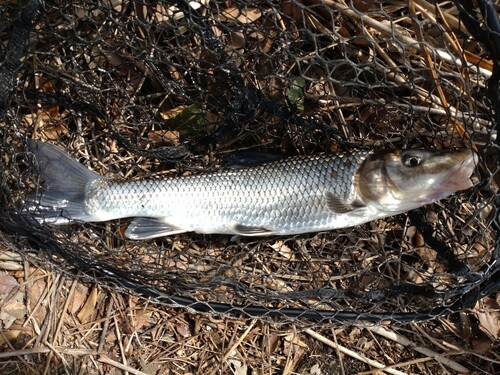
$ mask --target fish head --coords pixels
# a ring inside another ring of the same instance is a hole
[[[374,204],[378,209],[390,212],[401,213],[436,201],[446,197],[458,191],[466,189],[473,185],[471,177],[478,159],[476,154],[470,150],[454,152],[408,149],[404,150],[384,151],[371,154],[364,160],[357,172],[355,179],[355,184],[359,197],[365,202]]]

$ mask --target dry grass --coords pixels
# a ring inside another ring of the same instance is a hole
[[[82,282],[46,268],[38,268],[13,253],[3,250],[0,254],[2,271],[0,275],[0,321],[4,328],[0,333],[0,370],[2,374],[85,374],[219,374],[384,374],[493,374],[500,369],[500,349],[498,340],[500,312],[498,296],[490,296],[478,302],[474,308],[455,315],[428,322],[403,325],[331,325],[306,327],[302,324],[276,324],[261,321],[192,313],[184,309],[161,306],[129,294],[114,292],[97,285]]]
[[[252,99],[213,62],[215,54],[178,9],[166,4],[152,5],[119,0],[97,2],[80,0],[57,6],[47,5],[19,75],[20,89],[49,95],[62,93],[78,104],[17,101],[16,115],[1,124],[5,131],[5,164],[12,168],[5,177],[14,195],[27,191],[31,175],[14,161],[25,136],[70,145],[71,153],[104,175],[125,178],[216,170],[222,158],[234,151],[262,146],[285,153],[336,152],[340,146],[332,133],[354,146],[383,147],[415,146],[443,149],[467,146],[483,152],[492,141],[490,110],[481,99],[493,67],[482,46],[468,35],[449,1],[437,8],[427,0],[375,2],[330,0],[263,4],[259,9],[236,2],[210,2],[199,11],[214,23],[210,29],[246,87],[254,87],[263,95],[257,107],[248,109],[244,105]],[[462,282],[441,265],[418,231],[399,217],[342,232],[250,243],[232,243],[223,236],[185,235],[141,244],[123,240],[123,222],[82,226],[77,230],[49,231],[37,237],[60,240],[55,269],[45,263],[22,258],[14,247],[0,248],[0,373],[5,374],[328,374],[500,374],[500,294],[485,297],[469,310],[421,323],[379,325],[327,323],[320,325],[300,320],[244,319],[238,316],[196,313],[187,309],[161,305],[108,286],[81,280],[75,267],[94,261],[101,266],[117,265],[139,276],[135,282],[175,289],[177,279],[199,287],[181,291],[198,299],[239,304],[254,300],[260,290],[268,293],[260,306],[268,305],[275,292],[293,292],[325,287],[360,291],[385,286],[384,282],[409,282],[443,288]],[[458,258],[477,272],[490,261],[496,236],[485,213],[476,208],[488,201],[483,191],[475,191],[469,198],[459,197],[429,209],[429,217],[438,230],[437,237],[451,242]],[[286,306],[319,306],[377,311],[413,311],[425,309],[420,299],[399,297],[385,304],[368,301],[332,301],[319,299],[278,301]],[[190,145],[192,156],[164,165],[145,151],[173,147],[183,144]],[[221,285],[201,287],[207,281],[220,280],[221,272],[249,294]],[[197,142],[215,129],[229,131],[212,144]],[[480,165],[478,177],[498,176],[498,166]],[[278,118],[292,101],[303,122],[294,117]],[[127,148],[112,135],[113,131],[131,141]],[[88,108],[105,112],[109,125]],[[304,124],[326,124],[309,131]],[[276,106],[266,112],[263,108],[270,102]],[[493,183],[489,187],[494,194],[499,189]]]

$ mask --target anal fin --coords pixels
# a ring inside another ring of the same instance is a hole
[[[186,232],[187,230],[171,225],[165,222],[165,218],[141,217],[137,217],[139,218],[134,218],[128,227],[125,232],[125,236],[130,239],[137,240],[142,240],[149,239],[166,236]]]

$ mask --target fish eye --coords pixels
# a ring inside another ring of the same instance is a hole
[[[403,154],[401,159],[404,166],[412,168],[413,167],[415,167],[421,164],[421,159],[419,156],[410,154]]]

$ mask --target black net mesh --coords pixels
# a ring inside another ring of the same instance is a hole
[[[481,0],[477,8],[467,1],[429,3],[422,1],[262,1],[256,2],[203,0],[167,2],[120,0],[3,3],[1,11],[2,45],[0,72],[1,229],[4,246],[83,277],[154,298],[158,302],[190,307],[198,311],[280,318],[284,322],[300,317],[341,321],[362,319],[407,321],[427,319],[472,306],[479,298],[498,289],[498,182],[500,166],[496,141],[500,100],[499,84],[500,30],[496,4]],[[101,174],[118,180],[208,172],[223,168],[225,158],[240,150],[255,150],[289,155],[347,151],[355,147],[452,149],[466,147],[476,150],[480,158],[474,177],[476,187],[416,211],[344,230],[284,237],[234,239],[225,235],[181,234],[148,241],[128,241],[123,234],[129,220],[75,224],[56,228],[39,224],[23,210],[22,200],[38,183],[37,167],[25,146],[29,137],[62,145],[71,155]]]

